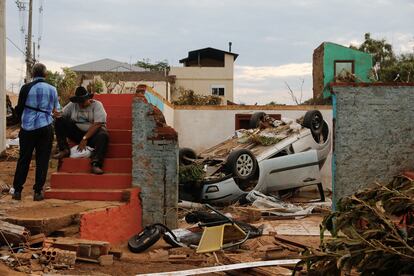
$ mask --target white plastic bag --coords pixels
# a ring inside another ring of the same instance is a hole
[[[88,158],[90,157],[92,152],[94,149],[88,146],[84,149],[86,150],[80,151],[78,149],[78,145],[74,145],[70,150],[70,157],[73,158]]]

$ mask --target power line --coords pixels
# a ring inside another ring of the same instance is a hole
[[[22,50],[8,37],[5,38],[8,40],[14,47],[15,45],[15,48],[19,50],[23,55],[26,55],[26,53]]]
[[[39,12],[38,17],[38,30],[37,47],[37,54],[38,60],[40,57],[40,49],[43,32],[43,16],[44,4],[44,0],[40,0],[39,2],[39,6],[38,11]]]

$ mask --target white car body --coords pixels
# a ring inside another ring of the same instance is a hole
[[[266,147],[268,148],[255,156],[258,164],[259,171],[259,175],[257,183],[253,189],[264,193],[270,193],[283,190],[298,188],[311,185],[319,185],[318,188],[321,189],[321,182],[320,169],[324,163],[331,149],[331,134],[327,122],[324,120],[324,136],[323,143],[316,142],[310,129],[304,128],[276,144]],[[200,197],[201,202],[215,204],[224,204],[236,201],[249,192],[242,190],[236,182],[234,178],[230,176],[214,183],[207,182],[203,184]],[[283,150],[288,154],[281,156],[275,156]]]

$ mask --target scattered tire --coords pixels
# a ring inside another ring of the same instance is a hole
[[[251,117],[249,123],[249,129],[254,129],[259,127],[260,123],[266,115],[266,113],[264,112],[255,112]]]
[[[249,180],[254,178],[256,174],[257,167],[257,163],[256,159],[250,150],[244,149],[238,149],[240,150],[235,150],[230,153],[228,157],[225,165],[228,172],[233,174],[233,176],[241,180]]]
[[[322,130],[324,124],[323,117],[320,111],[317,110],[307,111],[304,117],[303,124],[303,126],[310,129],[313,135],[314,134],[320,134]]]
[[[144,230],[130,238],[128,242],[128,247],[130,251],[134,253],[138,253],[142,252],[150,247],[154,244],[160,239],[162,234],[159,228],[155,226],[151,225],[144,228]]]
[[[192,162],[186,158],[192,159],[196,159],[197,157],[195,151],[190,148],[180,148],[179,153],[179,164],[182,165],[188,165],[192,164]]]

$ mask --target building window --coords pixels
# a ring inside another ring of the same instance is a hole
[[[334,74],[335,78],[346,78],[348,74],[354,74],[354,61],[352,60],[337,60],[335,61],[334,62]]]
[[[224,96],[225,94],[225,87],[222,85],[212,85],[211,89],[212,93],[212,95],[219,96]]]

